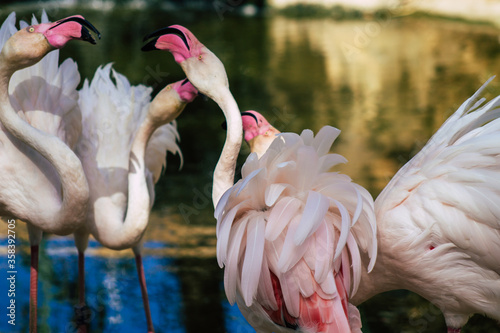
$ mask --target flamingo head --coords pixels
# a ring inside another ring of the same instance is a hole
[[[259,112],[251,110],[241,113],[243,126],[244,136],[245,141],[249,141],[256,137],[256,136],[265,134],[272,126],[269,123]]]
[[[93,31],[100,39],[100,34],[94,26],[80,15],[76,15],[51,23],[45,23],[29,26],[20,30],[10,37],[3,47],[1,54],[4,60],[8,61],[12,68],[19,69],[30,66],[41,60],[46,54],[55,49],[61,48],[69,41],[73,39],[87,41],[93,44],[96,43],[89,31]]]
[[[67,42],[74,39],[86,41],[96,45],[95,39],[91,35],[90,31],[94,32],[100,40],[100,33],[94,26],[81,15],[74,15],[52,23],[44,23],[34,26],[26,28],[34,32],[42,33],[46,38],[50,45],[58,49],[64,47]]]
[[[175,120],[183,110],[186,105],[194,100],[197,95],[197,89],[186,79],[169,84],[159,92],[152,101],[148,113],[148,119],[157,127]]]
[[[185,27],[178,25],[174,25],[160,29],[146,36],[144,40],[150,40],[147,44],[142,47],[142,51],[160,50],[164,50],[168,51],[173,55],[175,60],[182,68],[186,74],[190,82],[202,93],[212,99],[217,100],[216,91],[218,87],[229,88],[226,72],[224,66],[220,60],[207,48]]]
[[[256,152],[259,157],[262,156],[275,138],[280,131],[275,128],[257,111],[250,110],[241,113],[243,126],[244,136],[245,141],[248,143],[252,152]]]
[[[176,91],[181,101],[185,103],[189,103],[193,101],[196,97],[198,93],[197,89],[191,84],[187,78],[186,79],[175,82],[170,85],[172,89]]]

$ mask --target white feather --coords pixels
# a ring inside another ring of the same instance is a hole
[[[306,203],[299,226],[294,236],[294,242],[296,245],[300,245],[309,237],[316,231],[320,224],[322,222],[329,207],[330,202],[327,197],[317,192],[313,191],[309,191]]]

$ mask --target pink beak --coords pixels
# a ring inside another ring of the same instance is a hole
[[[183,102],[188,103],[192,102],[196,97],[198,93],[197,89],[189,82],[187,78],[186,79],[173,83],[172,87],[176,90],[179,95],[180,98]]]
[[[160,29],[148,35],[144,38],[144,41],[154,38],[141,48],[142,51],[161,50],[166,50],[172,53],[176,62],[180,63],[193,56],[192,52],[195,45],[202,45],[189,30],[179,25],[174,25]]]
[[[58,48],[62,48],[69,40],[76,39],[86,41],[96,45],[96,40],[92,37],[90,31],[95,33],[100,40],[101,36],[99,32],[89,21],[87,21],[82,15],[76,15],[51,23],[44,23],[34,26],[36,32],[42,33],[53,47]]]

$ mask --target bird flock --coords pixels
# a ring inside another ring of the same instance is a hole
[[[212,197],[217,234],[217,262],[224,271],[224,288],[230,304],[236,303],[247,321],[259,332],[349,333],[362,331],[361,315],[355,306],[380,292],[406,288],[428,299],[443,312],[449,332],[459,332],[473,314],[479,313],[500,321],[500,96],[486,103],[481,95],[491,78],[448,119],[416,156],[400,169],[376,200],[361,186],[353,182],[349,176],[331,170],[348,160],[330,151],[341,130],[327,125],[315,134],[307,128],[299,134],[278,131],[261,113],[252,110],[241,112],[231,92],[223,62],[185,27],[174,24],[146,35],[142,51],[168,51],[188,78],[169,84],[153,97],[150,86],[133,85],[109,63],[98,68],[91,80],[85,79],[81,90],[77,64],[70,58],[59,64],[59,49],[73,39],[95,44],[101,33],[80,14],[50,23],[45,11],[39,23],[35,17],[30,24],[20,21],[18,30],[14,12],[4,21],[0,32],[0,217],[27,222],[31,250],[29,332],[37,332],[38,252],[43,233],[73,235],[78,253],[78,301],[76,313],[78,332],[88,332],[89,326],[85,296],[85,253],[90,235],[107,248],[118,250],[131,248],[134,252],[148,332],[154,332],[141,253],[142,242],[155,196],[154,186],[164,170],[167,152],[181,155],[176,119],[199,92],[216,102],[226,118],[226,139],[214,171]],[[236,162],[244,138],[252,150],[241,170],[241,178],[235,182]]]

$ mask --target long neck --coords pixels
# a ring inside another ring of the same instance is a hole
[[[398,277],[393,274],[390,266],[390,259],[385,258],[379,247],[379,250],[377,256],[377,260],[372,271],[369,274],[366,269],[370,260],[366,254],[362,254],[362,270],[361,281],[358,289],[356,293],[349,301],[351,304],[358,305],[376,295],[386,291],[398,289],[402,287],[397,285]]]
[[[381,213],[379,196],[375,201],[375,210],[377,222],[377,256],[375,264],[372,271],[369,274],[366,269],[370,260],[367,254],[362,254],[362,273],[361,280],[358,291],[350,301],[352,304],[357,305],[382,292],[399,289],[407,289],[405,282],[407,279],[405,266],[409,265],[407,261],[398,259],[398,256],[405,250],[395,246],[403,236],[399,229],[394,230],[394,224],[389,221],[385,215]]]
[[[38,130],[22,120],[11,106],[8,94],[8,87],[11,76],[17,69],[10,68],[8,63],[0,54],[0,120],[6,130],[18,139],[38,152],[48,161],[52,164],[59,176],[62,188],[62,202],[60,208],[55,215],[42,218],[43,214],[29,222],[46,232],[62,235],[68,234],[83,225],[88,203],[89,190],[82,166],[78,158],[68,146],[57,137]],[[43,211],[45,207],[25,207],[30,210],[39,209]]]
[[[147,144],[152,134],[157,128],[147,117],[140,127],[132,143],[129,161],[128,184],[128,198],[126,214],[123,220],[118,218],[118,215],[108,216],[111,220],[106,221],[104,230],[99,230],[95,235],[99,241],[106,247],[119,250],[132,247],[139,242],[148,224],[151,205],[151,200],[146,177],[145,155]]]
[[[225,191],[231,187],[234,183],[235,170],[237,159],[240,149],[243,135],[241,115],[237,104],[229,90],[230,89],[225,89],[214,99],[222,110],[226,118],[227,126],[226,138],[221,155],[214,171],[212,196],[214,207],[216,207],[218,202]]]

